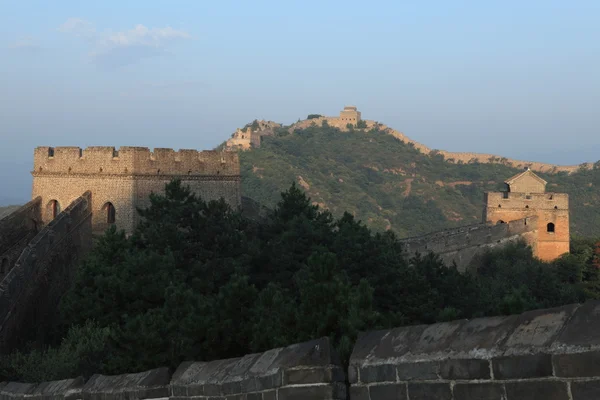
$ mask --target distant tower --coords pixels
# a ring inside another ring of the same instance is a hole
[[[551,261],[570,251],[569,214],[569,207],[568,194],[562,193],[550,193],[545,191],[547,182],[528,169],[506,180],[506,191],[485,193],[484,222],[493,223],[504,223],[532,216],[538,216],[538,224],[537,241],[533,245],[534,255],[545,261]]]
[[[358,123],[361,119],[361,114],[357,109],[357,107],[353,106],[345,106],[343,110],[340,113],[340,120],[344,122],[345,123],[349,123],[354,125]]]

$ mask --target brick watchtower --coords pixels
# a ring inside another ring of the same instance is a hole
[[[535,256],[545,261],[551,261],[570,250],[569,217],[569,209],[568,194],[545,192],[547,182],[528,169],[505,181],[506,191],[485,193],[484,222],[493,223],[503,223],[534,216],[538,217],[538,225],[537,240],[532,245]]]
[[[164,191],[165,184],[175,178],[179,179],[205,200],[224,198],[232,207],[237,208],[241,205],[239,154],[231,152],[161,149],[157,148],[152,152],[146,147],[121,147],[118,151],[113,147],[90,147],[83,149],[76,147],[37,147],[34,153],[34,161],[32,199],[41,196],[42,216],[44,223],[50,222],[66,207],[88,190],[92,193],[92,226],[95,231],[102,231],[112,224],[128,232],[133,231],[138,219],[136,207],[144,208],[149,205],[149,196],[151,192],[159,193]]]

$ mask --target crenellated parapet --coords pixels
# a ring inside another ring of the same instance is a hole
[[[178,151],[168,148],[157,148],[153,151],[145,147],[88,147],[84,149],[77,147],[36,147],[34,154],[34,175],[51,174],[119,175],[126,176],[144,175],[191,176],[236,176],[240,174],[238,154],[229,152],[202,151],[183,149]]]

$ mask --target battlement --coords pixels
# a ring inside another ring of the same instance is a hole
[[[569,201],[568,194],[564,193],[554,193],[550,192],[540,193],[536,193],[502,192],[485,192],[484,202],[487,207],[506,208],[512,209],[515,208],[523,208],[529,205],[527,208],[543,210],[544,209],[555,209],[568,210],[569,206]]]
[[[84,149],[77,147],[37,147],[34,152],[34,175],[45,174],[78,174],[109,175],[113,174],[122,175],[174,175],[211,176],[215,175],[230,176],[240,174],[238,154],[229,152],[203,151],[184,149],[177,151],[167,148],[156,148],[152,151],[146,147],[134,147],[124,146],[118,149],[112,147],[92,146]]]

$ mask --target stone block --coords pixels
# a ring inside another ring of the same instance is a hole
[[[494,379],[500,380],[542,377],[553,376],[552,361],[552,356],[548,354],[534,354],[532,355],[519,355],[494,358],[492,362],[494,374]]]
[[[576,311],[564,328],[557,340],[555,345],[578,346],[582,347],[589,346],[595,346],[600,345],[600,335],[597,334],[600,329],[600,301],[589,301],[581,305]]]
[[[468,321],[457,330],[454,340],[450,344],[449,349],[458,354],[466,356],[475,351],[479,354],[483,352],[487,353],[490,357],[500,352],[500,348],[516,327],[518,315],[505,317],[495,317],[479,318]]]
[[[369,386],[370,399],[374,400],[378,399],[403,400],[407,399],[407,391],[406,384],[377,384]]]
[[[570,400],[568,394],[566,382],[545,380],[541,380],[537,381],[533,380],[526,380],[528,381],[506,382],[505,385],[507,400]]]
[[[275,390],[270,390],[262,393],[263,397],[263,400],[277,400],[277,391]]]
[[[488,383],[456,383],[453,389],[453,398],[457,400],[506,400],[504,386],[500,383],[486,382]]]
[[[557,354],[553,355],[554,370],[557,377],[600,377],[600,351],[593,351],[589,352],[568,354]]]
[[[448,383],[409,383],[408,386],[409,400],[452,400],[452,394],[450,386]]]
[[[593,380],[591,381],[575,381],[571,383],[572,400],[595,400],[600,399],[600,380]]]
[[[345,393],[344,397],[340,397],[343,393],[338,393],[335,388],[330,385],[313,385],[311,386],[301,386],[283,387],[278,390],[278,400],[296,400],[319,399],[345,399]]]
[[[398,378],[400,381],[421,380],[433,380],[438,379],[439,365],[437,362],[419,362],[417,363],[410,363],[398,364],[397,369]]]
[[[350,400],[370,400],[369,392],[369,388],[367,386],[351,385],[350,390]]]
[[[485,379],[490,379],[490,364],[489,360],[475,359],[449,359],[441,362],[440,367],[439,374],[441,378],[450,380]]]
[[[384,364],[382,365],[373,365],[361,368],[360,371],[360,378],[361,382],[365,383],[382,382],[396,382],[396,366],[388,364]]]
[[[344,381],[345,377],[341,368],[337,367],[319,367],[317,368],[293,368],[284,371],[284,385],[299,384],[324,383],[338,381]]]

